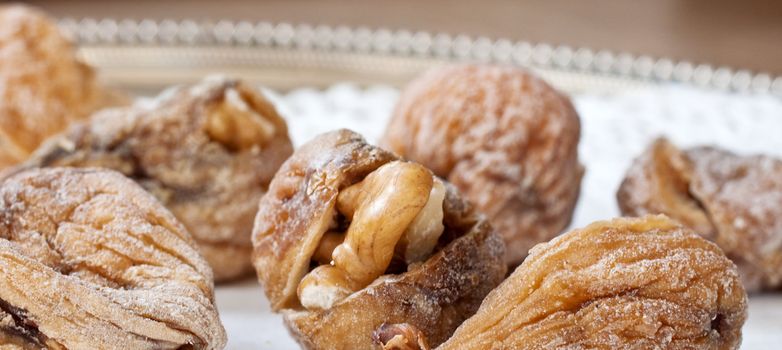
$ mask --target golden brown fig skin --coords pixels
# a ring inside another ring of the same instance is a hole
[[[451,183],[484,214],[503,236],[506,244],[506,261],[513,266],[519,264],[535,244],[549,240],[565,229],[571,220],[580,189],[583,167],[579,164],[577,150],[580,134],[580,119],[569,99],[532,74],[518,68],[482,65],[456,65],[430,71],[411,83],[403,92],[380,144],[405,158],[425,165],[437,175]]]
[[[655,349],[737,349],[741,341],[741,328],[747,316],[747,299],[735,266],[717,246],[664,216],[647,216],[633,219],[623,218],[595,223],[562,235],[547,243],[536,246],[522,265],[485,299],[478,312],[464,323],[438,350],[465,349]]]
[[[750,292],[767,289],[775,289],[782,286],[782,210],[782,160],[761,155],[741,156],[708,146],[682,150],[664,139],[658,139],[640,156],[635,160],[617,192],[617,199],[623,215],[666,214],[692,228],[706,238],[715,242],[738,266],[745,288]]]
[[[82,62],[77,56],[75,46],[60,32],[55,20],[36,9],[22,5],[2,5],[0,9],[0,88],[0,132],[0,170],[26,159],[45,139],[66,129],[70,124],[87,117],[94,111],[106,106],[124,104],[126,97],[101,85],[93,69]]]
[[[451,241],[423,263],[410,266],[408,272],[380,277],[367,287],[356,292],[325,310],[307,310],[299,304],[295,289],[309,271],[311,259],[331,221],[339,191],[361,180],[378,167],[398,159],[393,154],[368,144],[357,134],[345,129],[321,135],[302,147],[284,164],[271,184],[268,194],[261,199],[253,237],[255,248],[254,260],[259,279],[274,310],[282,310],[288,327],[299,343],[306,349],[357,349],[372,348],[372,335],[382,324],[408,323],[423,333],[431,345],[443,342],[463,320],[474,312],[485,295],[504,278],[506,268],[502,259],[504,246],[498,234],[461,199],[453,187],[446,184],[446,195],[443,204],[444,240]]]
[[[130,180],[118,173],[103,169],[52,168],[27,171],[8,178],[0,186],[0,289],[0,348],[41,349],[222,349],[227,341],[214,304],[212,272],[197,250],[196,244],[181,224],[152,196]]]
[[[116,170],[134,180],[160,200],[187,228],[199,244],[199,248],[213,269],[216,281],[223,282],[252,274],[252,246],[250,236],[258,202],[279,166],[293,152],[285,122],[270,103],[254,88],[238,80],[217,78],[208,78],[197,84],[175,88],[162,93],[153,101],[140,101],[130,107],[109,109],[98,112],[85,122],[74,125],[65,133],[49,140],[16,170],[50,166],[101,167]]]

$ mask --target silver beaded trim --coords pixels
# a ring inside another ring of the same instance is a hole
[[[649,82],[676,82],[725,91],[740,92],[770,93],[782,97],[782,76],[774,77],[768,74],[687,62],[629,54],[536,43],[460,35],[436,34],[398,30],[319,26],[262,22],[254,23],[243,21],[196,22],[192,20],[172,21],[95,19],[87,18],[80,20],[66,18],[58,22],[65,33],[83,46],[99,46],[112,45],[123,46],[146,45],[183,46],[244,46],[405,56],[452,61],[471,61],[507,64],[617,77]]]

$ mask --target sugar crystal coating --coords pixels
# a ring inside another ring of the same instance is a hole
[[[0,6],[0,169],[22,161],[48,137],[65,129],[69,124],[87,117],[92,112],[102,107],[124,102],[124,96],[109,90],[99,84],[92,69],[77,58],[74,46],[60,32],[54,20],[35,9],[20,5]]]
[[[6,179],[0,187],[0,321],[0,340],[13,348],[90,349],[178,349],[185,347],[200,349],[220,349],[225,345],[226,336],[213,302],[212,272],[199,253],[195,243],[182,225],[153,197],[130,180],[113,171],[94,169],[55,168],[23,172]]]
[[[507,246],[506,261],[511,264],[519,264],[531,247],[560,233],[570,222],[579,193],[583,169],[578,160],[577,148],[580,130],[579,118],[569,99],[530,73],[516,68],[492,66],[467,65],[447,67],[428,72],[410,84],[402,94],[380,144],[408,159],[419,162],[453,184],[484,213],[503,236]]]
[[[696,147],[682,151],[665,139],[658,139],[641,155],[634,161],[617,193],[619,207],[625,215],[638,215],[662,213],[682,222],[703,236],[715,242],[738,266],[745,288],[750,291],[778,288],[782,283],[782,160],[763,155],[741,156],[715,147]]]
[[[65,133],[46,142],[21,168],[56,166],[101,167],[117,170],[135,181],[158,198],[186,226],[213,269],[218,282],[245,276],[252,272],[250,235],[258,201],[277,169],[292,151],[285,122],[277,113],[273,105],[252,87],[238,80],[215,76],[207,78],[197,84],[172,88],[153,99],[139,101],[132,106],[102,110],[83,123],[76,124]]]
[[[747,299],[735,266],[717,246],[664,216],[648,216],[634,219],[623,218],[594,223],[582,229],[576,229],[535,247],[522,265],[485,299],[478,312],[464,323],[438,350],[471,349],[737,349],[741,342],[741,328],[747,316]]]

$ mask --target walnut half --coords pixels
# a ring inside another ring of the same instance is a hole
[[[368,285],[386,271],[393,257],[395,248],[407,229],[421,212],[426,204],[434,182],[431,173],[419,164],[395,161],[386,164],[366,176],[364,180],[341,191],[337,199],[337,208],[341,208],[340,213],[351,221],[343,242],[333,249],[331,264],[319,266],[305,276],[298,287],[298,295],[302,305],[308,308],[328,309],[335,303]],[[442,232],[442,227],[439,232],[431,231],[435,242]],[[442,220],[442,201],[439,201],[439,215],[434,215]]]
[[[373,336],[382,324],[407,324],[431,344],[440,344],[467,317],[473,313],[484,296],[503,279],[506,269],[502,256],[504,247],[499,236],[458,194],[452,186],[434,177],[429,170],[418,164],[399,160],[392,154],[368,144],[358,135],[345,129],[321,135],[299,149],[282,167],[275,177],[266,196],[261,200],[253,234],[255,268],[273,309],[284,313],[287,326],[303,347],[310,349],[373,348]]]

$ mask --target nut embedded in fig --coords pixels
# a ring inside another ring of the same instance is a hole
[[[381,346],[383,350],[428,350],[430,349],[422,332],[413,326],[408,324],[388,324],[384,323],[373,333],[372,338],[374,343]]]
[[[506,269],[502,256],[504,247],[500,237],[459,195],[454,187],[435,177],[429,170],[418,164],[401,160],[391,153],[368,144],[358,135],[345,129],[320,135],[296,151],[285,163],[275,177],[266,196],[261,199],[253,235],[255,267],[273,310],[282,312],[288,328],[303,347],[308,349],[373,348],[372,336],[381,324],[406,324],[420,331],[419,338],[434,346],[443,342],[466,317],[473,313],[484,296],[503,279]],[[388,339],[390,346],[401,345],[402,338]]]
[[[87,121],[74,125],[65,133],[44,144],[21,168],[61,166],[82,167],[103,167],[119,171],[131,178],[155,196],[186,226],[199,244],[202,253],[213,268],[216,281],[221,282],[240,278],[252,273],[250,236],[258,202],[279,166],[293,152],[285,122],[259,91],[243,82],[225,77],[209,77],[197,84],[172,88],[149,100],[141,100],[129,107],[104,110],[95,114]]]

